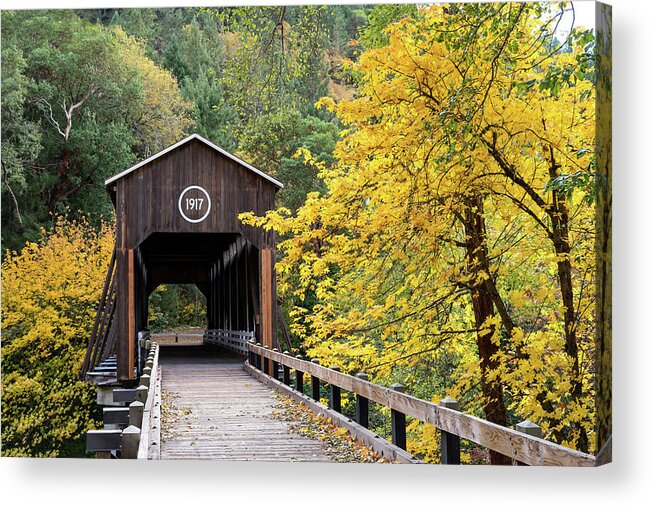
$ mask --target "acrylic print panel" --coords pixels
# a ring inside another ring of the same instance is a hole
[[[595,466],[611,461],[611,9],[600,2],[250,6],[198,8],[7,10],[2,12],[3,180],[2,456],[314,462],[382,462],[478,465]]]

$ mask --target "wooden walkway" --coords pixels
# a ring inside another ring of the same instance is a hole
[[[290,432],[289,424],[271,416],[277,401],[272,390],[255,380],[242,369],[244,357],[217,352],[203,346],[161,346],[160,360],[162,375],[163,406],[162,410],[161,459],[203,459],[247,461],[251,460],[272,461],[303,461],[326,462],[331,460],[324,452],[322,443]]]

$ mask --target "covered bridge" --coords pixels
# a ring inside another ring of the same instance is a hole
[[[116,211],[116,245],[107,275],[101,300],[82,373],[87,374],[108,357],[116,355],[117,381],[127,385],[137,379],[144,355],[142,333],[148,326],[148,296],[161,284],[195,284],[206,297],[208,334],[232,335],[251,337],[271,348],[276,347],[275,246],[273,233],[241,224],[238,214],[250,211],[260,216],[274,207],[275,194],[283,185],[275,179],[195,134],[108,179],[105,184]]]

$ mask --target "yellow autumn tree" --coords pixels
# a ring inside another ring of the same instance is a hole
[[[291,236],[279,246],[285,255],[279,266],[281,289],[293,290],[298,297],[313,296],[318,300],[311,313],[296,309],[294,327],[311,354],[351,372],[364,370],[381,382],[401,381],[415,394],[435,399],[452,394],[466,410],[503,425],[527,418],[542,426],[547,438],[588,452],[593,446],[594,221],[592,167],[594,139],[594,103],[592,78],[592,32],[576,31],[562,39],[553,31],[565,5],[515,3],[432,6],[387,28],[388,45],[365,52],[357,64],[348,63],[361,78],[356,100],[321,100],[347,127],[335,152],[338,161],[335,167],[319,167],[328,194],[312,194],[293,217],[282,209],[261,219],[246,215],[244,220]],[[492,463],[503,463],[498,454],[490,453]]]
[[[83,219],[72,221],[60,217],[50,233],[44,233],[40,242],[27,244],[20,253],[6,253],[2,266],[2,456],[61,457],[84,456],[84,432],[94,427],[97,411],[94,386],[80,380],[80,371],[113,246],[113,225],[106,223],[97,229],[92,227]]]

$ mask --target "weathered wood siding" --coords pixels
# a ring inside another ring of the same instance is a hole
[[[238,219],[239,214],[250,210],[260,215],[273,208],[277,188],[272,183],[212,149],[198,140],[192,140],[187,143],[116,181],[118,222],[124,227],[124,248],[135,248],[154,232],[239,233],[260,249],[273,246],[273,236],[244,225]],[[209,194],[212,202],[211,212],[206,219],[198,223],[190,223],[181,216],[178,207],[178,201],[182,191],[192,185],[202,186]]]

